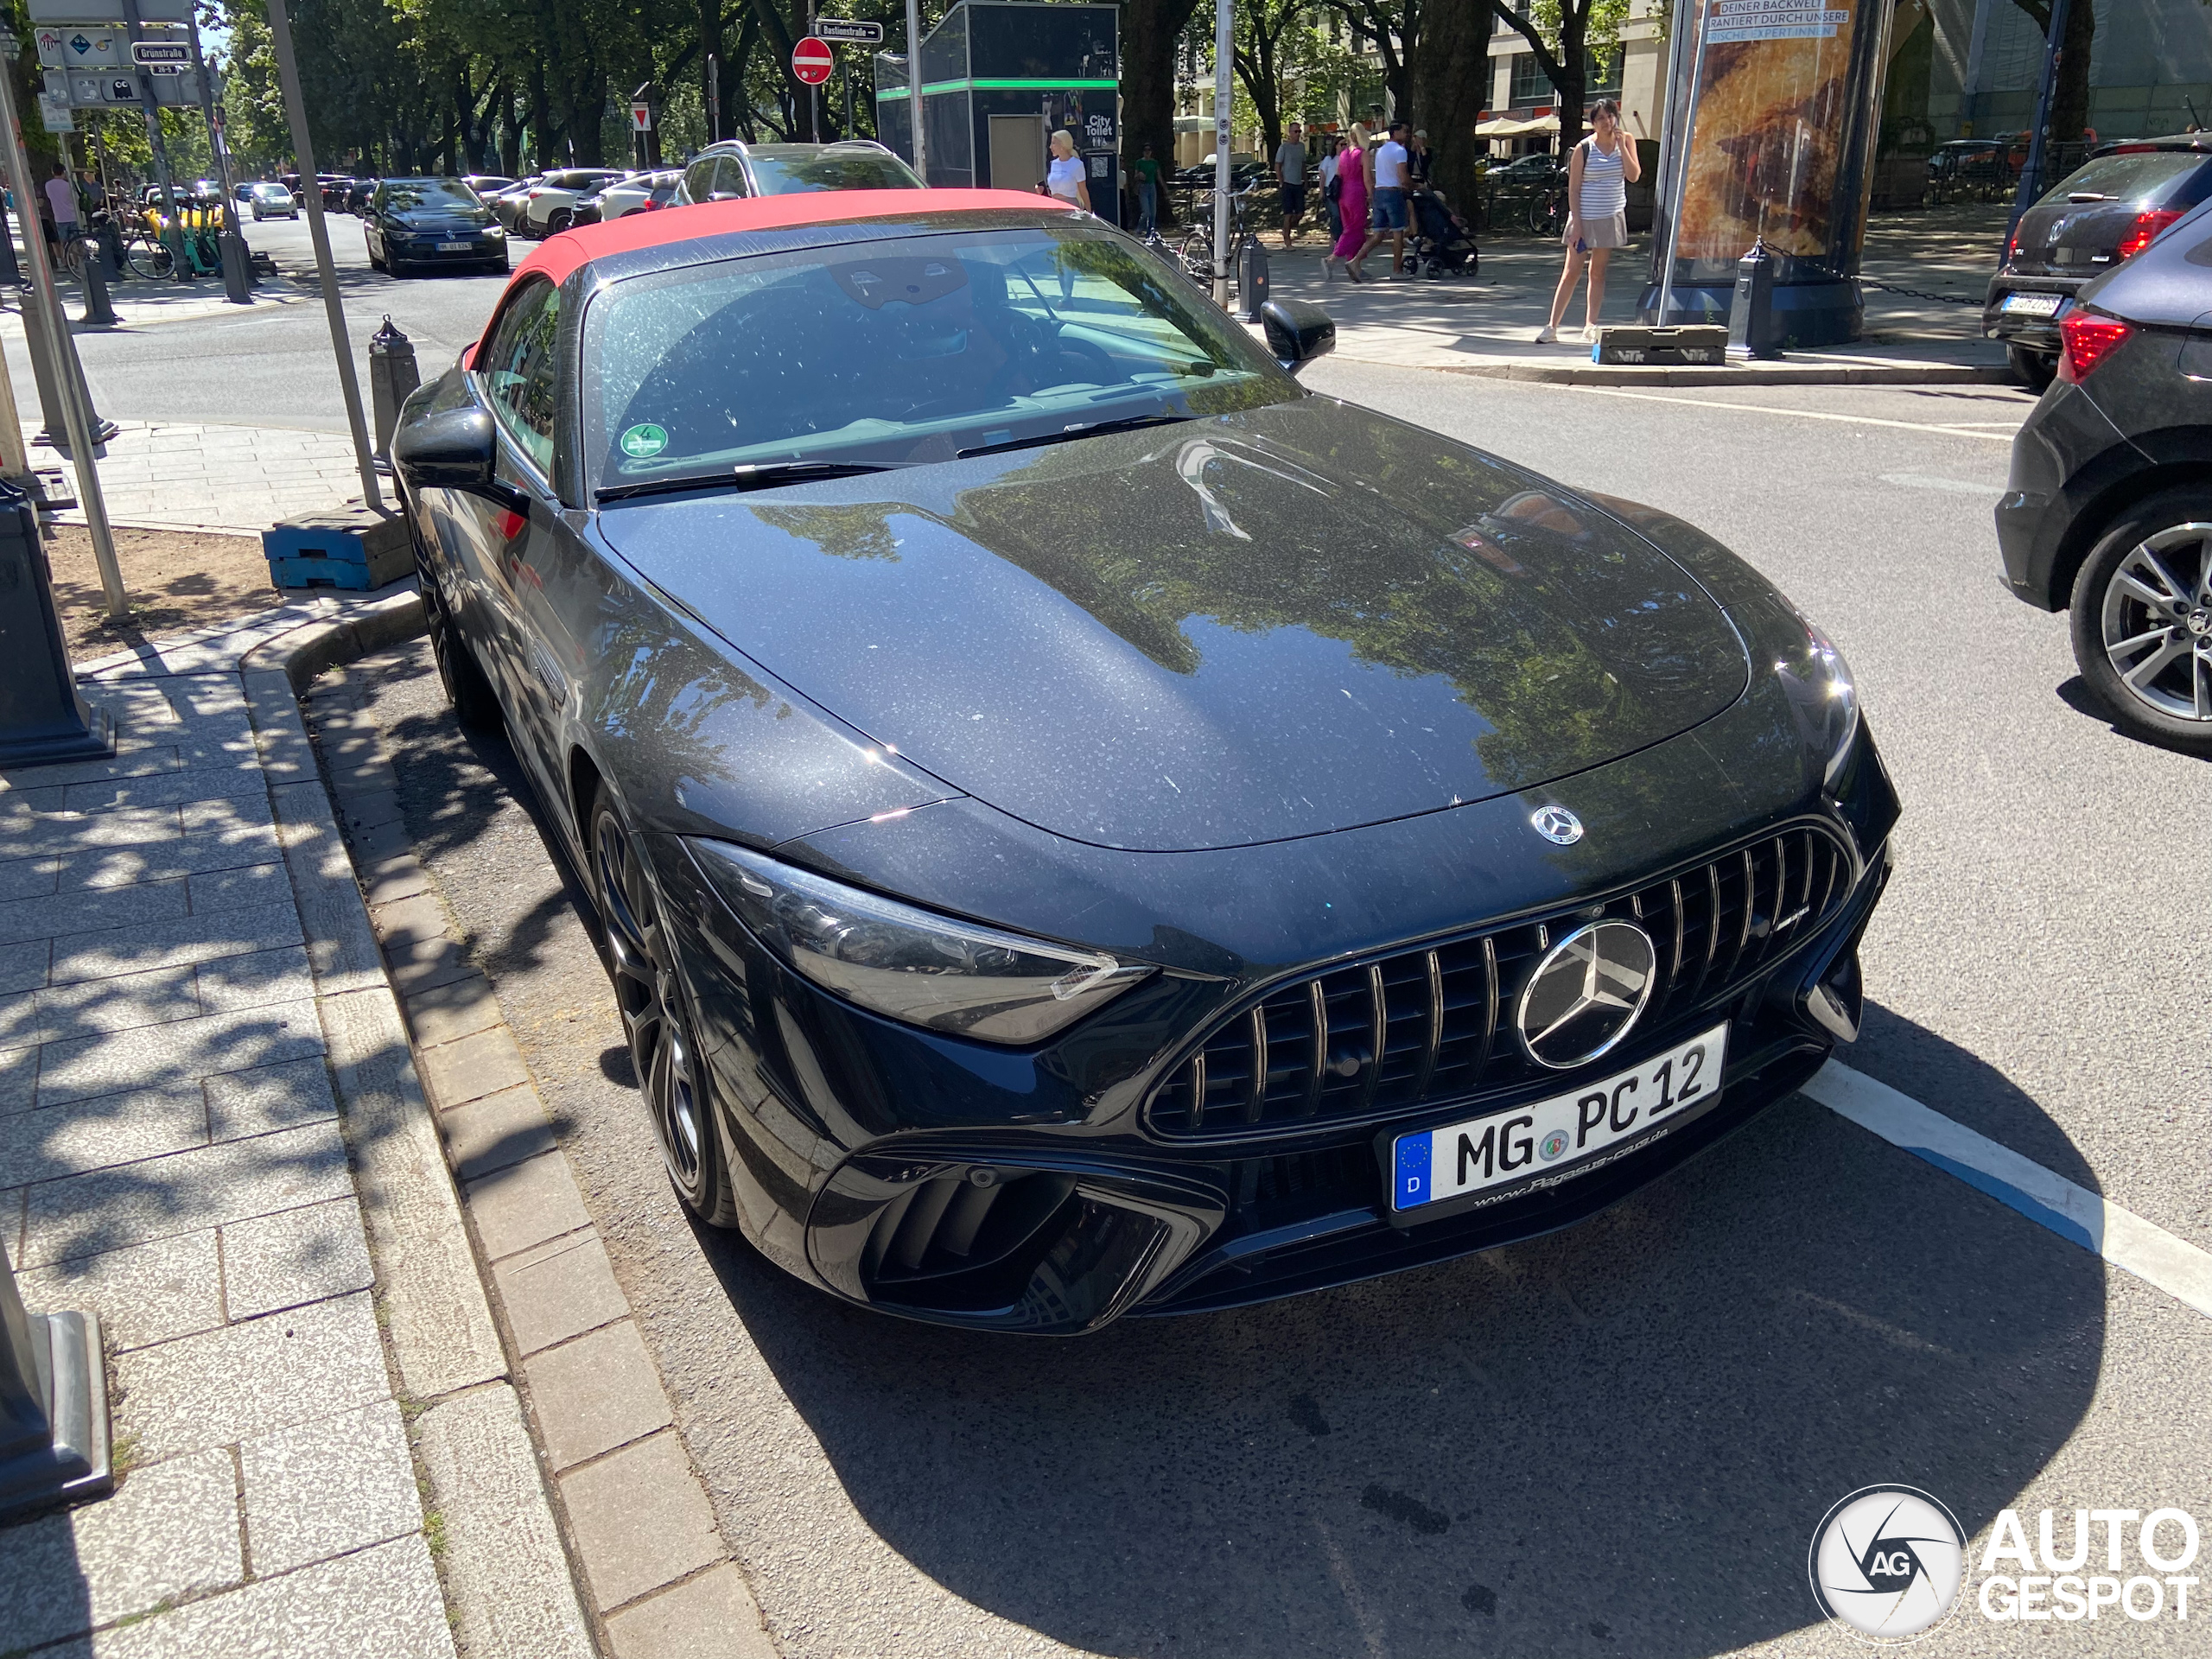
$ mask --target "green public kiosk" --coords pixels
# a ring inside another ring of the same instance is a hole
[[[1109,223],[1121,223],[1117,6],[1046,3],[1041,0],[962,0],[926,35],[922,49],[926,176],[931,186],[1034,191],[1045,177],[1049,134],[1062,127],[1071,132],[1084,164],[1093,212]],[[913,156],[907,65],[905,58],[880,53],[874,60],[877,129],[880,140],[910,162]]]

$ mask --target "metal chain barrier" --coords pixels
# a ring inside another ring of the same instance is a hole
[[[1859,279],[1862,286],[1921,300],[1980,308],[1986,302],[1980,298],[1939,294],[1885,283],[1862,276]]]

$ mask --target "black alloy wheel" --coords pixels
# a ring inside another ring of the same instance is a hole
[[[2212,756],[2212,489],[2187,485],[2159,493],[2128,511],[2097,544],[2075,580],[2070,609],[2072,643],[2083,678],[2116,727],[2145,741],[2184,753]]]
[[[493,690],[472,649],[456,633],[426,563],[421,561],[419,537],[416,541],[418,564],[425,577],[421,588],[428,632],[442,688],[459,722],[464,728],[480,731],[498,730],[503,723],[503,716]]]
[[[589,879],[604,931],[606,956],[636,1074],[673,1185],[686,1207],[709,1226],[735,1227],[736,1211],[665,928],[661,924],[658,899],[636,842],[603,785],[592,810]]]

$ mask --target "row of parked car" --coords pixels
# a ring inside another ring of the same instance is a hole
[[[359,209],[371,265],[398,276],[429,269],[457,267],[503,272],[510,268],[509,237],[542,238],[576,227],[689,203],[761,195],[842,189],[919,188],[922,181],[892,151],[869,141],[848,141],[830,144],[749,144],[730,140],[707,147],[680,168],[627,171],[569,168],[518,181],[494,175],[391,178],[372,182]]]

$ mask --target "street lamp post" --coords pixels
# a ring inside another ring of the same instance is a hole
[[[373,454],[334,269],[284,0],[267,0],[266,10],[287,116],[302,179],[302,192],[322,295],[366,507],[373,512],[384,510],[373,460]]]
[[[1213,299],[1225,309],[1229,302],[1228,251],[1230,219],[1230,143],[1233,96],[1232,79],[1234,42],[1233,0],[1216,0],[1215,91],[1216,165],[1214,210]]]

